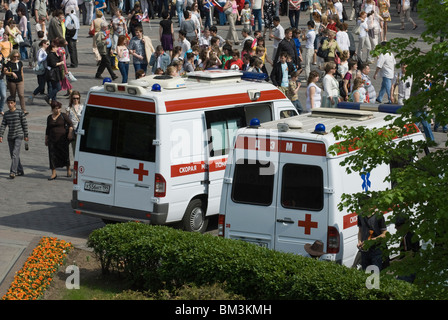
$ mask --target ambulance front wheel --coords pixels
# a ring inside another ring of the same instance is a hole
[[[203,233],[207,229],[208,223],[208,218],[206,218],[205,213],[204,207],[202,201],[199,199],[193,199],[189,204],[186,210],[182,221],[183,225],[183,230],[191,232],[198,232]]]

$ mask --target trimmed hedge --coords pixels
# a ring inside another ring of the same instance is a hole
[[[198,286],[216,283],[226,283],[226,289],[250,299],[348,299],[354,300],[401,299],[416,298],[417,290],[411,284],[381,276],[379,289],[366,289],[367,275],[363,272],[333,263],[271,250],[241,241],[226,239],[206,234],[190,233],[164,226],[153,226],[133,222],[108,225],[91,233],[88,240],[88,246],[92,248],[99,259],[104,273],[116,270],[121,271],[138,289],[149,290],[174,289],[186,284],[194,284]]]

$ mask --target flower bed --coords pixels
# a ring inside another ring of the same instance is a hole
[[[41,297],[50,284],[54,274],[63,263],[68,251],[73,248],[71,243],[51,237],[43,237],[40,241],[27,260],[21,270],[17,272],[11,285],[7,293],[2,298],[2,300],[35,300]]]

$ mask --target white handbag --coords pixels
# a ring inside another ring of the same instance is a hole
[[[21,34],[17,34],[14,39],[17,44],[19,44],[23,42],[24,42],[24,40]]]
[[[76,82],[77,80],[75,76],[73,75],[71,71],[69,71],[66,76],[67,76],[70,82]]]

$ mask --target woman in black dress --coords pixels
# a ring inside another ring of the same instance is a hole
[[[163,13],[162,11],[162,16],[163,20],[160,21],[159,34],[161,44],[165,52],[167,52],[171,57],[171,52],[173,49],[173,40],[174,36],[173,35],[174,33],[173,24],[169,16],[168,12],[164,11]]]
[[[69,154],[69,144],[73,137],[73,124],[69,117],[65,113],[61,113],[62,104],[54,99],[51,103],[52,113],[48,116],[45,139],[45,145],[48,146],[50,168],[52,171],[52,176],[47,180],[55,180],[57,177],[56,168],[67,167],[67,177],[71,177],[70,161]]]

